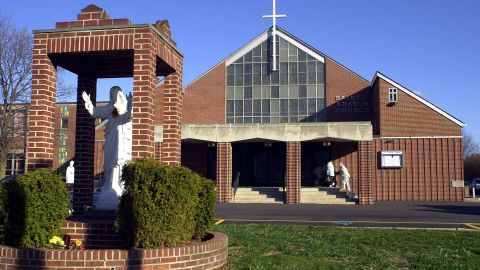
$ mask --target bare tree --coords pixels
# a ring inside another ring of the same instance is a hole
[[[28,32],[26,28],[18,29],[10,22],[9,18],[0,14],[0,95],[1,100],[0,123],[0,178],[4,178],[6,171],[6,165],[9,151],[13,148],[18,145],[24,131],[24,123],[22,124],[20,111],[22,107],[25,111],[25,105],[22,106],[18,103],[27,103],[29,97],[31,81],[32,55],[33,48],[32,37]]]
[[[24,143],[25,133],[27,129],[27,125],[26,120],[28,105],[30,99],[33,49],[33,38],[27,28],[18,28],[12,23],[8,17],[0,14],[0,179],[4,177],[6,173],[6,166],[9,152],[13,149],[17,149]],[[65,83],[60,76],[57,83],[57,98],[61,100],[72,95],[75,89],[74,87]],[[60,75],[63,70],[59,70]]]
[[[463,140],[462,138],[463,144],[463,153],[464,159],[474,154],[477,154],[479,150],[479,146],[477,142],[476,142],[471,134],[465,131],[463,131]]]

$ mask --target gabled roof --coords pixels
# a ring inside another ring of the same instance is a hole
[[[241,48],[226,58],[226,65],[229,65],[234,62],[247,53],[252,50],[266,40],[272,35],[270,30],[271,28],[265,31]],[[323,54],[302,42],[297,38],[291,35],[282,29],[277,26],[277,35],[292,44],[299,48],[311,56],[323,63],[325,62],[325,57]]]
[[[462,127],[466,126],[466,124],[458,119],[454,117],[446,112],[425,99],[420,96],[409,90],[405,87],[391,79],[385,75],[378,71],[377,71],[371,83],[373,85],[378,77],[379,78],[380,78],[387,82],[398,89],[422,103],[450,120],[456,124]]]
[[[324,54],[288,32],[280,27],[277,26],[277,36],[281,37],[304,51],[313,57],[324,63],[326,58],[336,63],[354,74],[365,81],[369,83],[369,81],[358,74]],[[273,27],[270,27],[245,45],[233,53],[228,56],[208,70],[186,85],[184,88],[185,89],[192,84],[219,65],[225,62],[227,66],[257,46],[262,42],[266,40],[271,34],[270,34]]]

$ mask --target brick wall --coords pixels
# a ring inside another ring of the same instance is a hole
[[[217,143],[217,155],[216,184],[217,202],[230,202],[232,199],[232,148],[231,143]]]
[[[285,181],[286,193],[286,204],[296,204],[300,203],[301,176],[301,142],[286,142],[286,177]]]
[[[378,96],[379,100],[377,101],[379,106],[378,110],[380,126],[378,131],[380,136],[462,136],[461,127],[456,124],[439,113],[428,107],[402,91],[398,89],[398,101],[394,106],[387,105],[388,101],[388,88],[395,88],[390,84],[379,77],[375,83],[375,90],[379,91]]]
[[[350,121],[371,121],[371,116],[372,104],[370,83],[351,71],[330,59],[326,57],[326,92],[327,114],[327,122]],[[345,106],[339,106],[340,102],[359,102],[357,103],[350,103]],[[345,97],[345,99],[340,101],[335,100],[337,96],[340,97]],[[362,108],[361,112],[354,110]]]
[[[28,145],[28,163],[30,168],[41,167],[52,167],[55,158],[53,152],[54,130],[54,114],[56,83],[56,72],[55,68],[56,64],[71,65],[75,68],[75,72],[81,75],[91,74],[90,67],[80,66],[75,66],[78,62],[68,57],[77,57],[81,53],[93,53],[104,54],[108,52],[128,59],[121,59],[130,65],[103,65],[89,64],[97,67],[95,74],[99,77],[118,77],[133,76],[134,84],[134,101],[132,155],[134,159],[154,155],[154,92],[157,75],[167,76],[170,80],[170,91],[179,98],[169,101],[176,105],[171,107],[174,114],[167,117],[172,121],[163,132],[174,137],[175,141],[172,145],[165,146],[162,150],[162,155],[167,156],[165,163],[180,164],[180,135],[179,124],[173,123],[181,121],[181,79],[183,56],[173,47],[168,23],[161,21],[154,26],[162,33],[162,37],[158,36],[156,31],[149,26],[141,27],[128,27],[131,22],[127,19],[110,19],[108,15],[104,10],[93,5],[88,5],[77,17],[77,21],[56,23],[57,31],[49,32],[35,32],[34,37],[34,53],[32,71],[32,102],[30,106]],[[98,28],[94,28],[80,28],[94,26]]]
[[[350,187],[352,191],[358,194],[358,181],[360,173],[358,163],[358,142],[334,142],[332,146],[332,159],[334,166],[335,170],[338,172],[340,168],[340,162],[343,162],[349,171],[351,176],[350,181]],[[336,177],[337,186],[341,186],[341,178],[338,174]]]
[[[373,204],[375,198],[373,192],[374,188],[374,184],[372,172],[373,161],[372,150],[372,141],[363,141],[358,143],[358,160],[357,158],[359,174],[358,179],[358,192],[359,204],[366,205]]]
[[[182,146],[182,166],[185,166],[199,174],[203,176],[203,177],[207,177],[208,155],[208,143],[183,143]]]
[[[463,170],[462,145],[461,138],[419,138],[417,139],[374,139],[372,152],[374,160],[374,188],[375,200],[380,201],[463,201],[464,193],[463,188],[453,188],[451,184],[451,180],[463,180]],[[380,169],[379,150],[401,150],[403,153],[403,167],[399,169]]]
[[[220,124],[225,123],[225,83],[225,63],[222,62],[185,88],[184,101],[183,124]]]
[[[228,254],[228,239],[226,235],[219,233],[213,233],[213,238],[204,242],[187,244],[183,246],[169,248],[147,249],[115,249],[85,250],[58,250],[36,249],[20,249],[3,246],[0,245],[0,269],[19,270],[36,270],[40,269],[63,270],[87,269],[92,270],[108,270],[113,269],[117,270],[140,269],[217,269],[227,262]]]

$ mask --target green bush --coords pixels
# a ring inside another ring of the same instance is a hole
[[[196,226],[193,238],[199,240],[201,240],[206,234],[213,222],[214,218],[214,209],[216,197],[215,188],[215,184],[213,181],[203,178],[200,181],[199,202],[195,219]]]
[[[6,205],[7,203],[6,198],[7,200],[7,195],[5,185],[4,185],[0,183],[0,244],[5,244],[5,237],[7,229],[6,230],[7,222],[7,214],[8,216]]]
[[[44,169],[40,169],[18,177],[5,185],[7,192],[7,203],[6,207],[8,214],[8,218],[6,244],[22,247],[36,248],[49,247],[49,239],[54,236],[60,234],[63,221],[68,216],[69,206],[69,195],[60,176],[50,171]]]
[[[152,159],[145,159],[127,164],[123,169],[122,176],[124,183],[125,189],[120,201],[117,222],[117,231],[126,241],[129,246],[143,248],[148,248],[179,245],[187,242],[194,238],[202,238],[206,230],[213,220],[213,209],[214,203],[210,199],[215,196],[213,186],[197,174],[184,167],[173,167],[158,163]],[[202,207],[206,207],[202,212],[198,209]]]

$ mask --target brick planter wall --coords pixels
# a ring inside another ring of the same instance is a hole
[[[149,249],[130,249],[74,250],[21,249],[3,246],[0,246],[0,269],[25,270],[50,269],[54,270],[67,269],[114,270],[148,269],[217,269],[226,263],[228,254],[228,237],[220,233],[213,233],[214,238],[200,243],[194,243],[178,247],[171,248]]]

